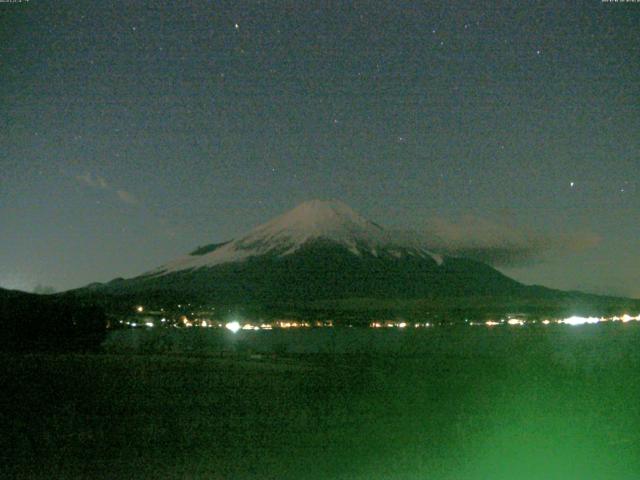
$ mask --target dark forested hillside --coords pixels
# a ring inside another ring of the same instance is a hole
[[[98,346],[102,341],[106,332],[106,318],[103,309],[81,302],[76,299],[51,295],[38,295],[15,291],[0,289],[0,349],[14,351],[47,350],[62,350],[89,349]]]

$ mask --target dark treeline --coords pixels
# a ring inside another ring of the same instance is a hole
[[[71,298],[51,295],[38,295],[0,289],[0,350],[22,352],[44,350],[68,351],[73,350],[90,350],[98,347],[106,336],[106,315],[101,308],[80,302]]]

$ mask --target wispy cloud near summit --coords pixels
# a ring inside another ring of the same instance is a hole
[[[107,182],[103,177],[99,175],[95,175],[95,176],[88,172],[87,172],[82,175],[76,175],[76,180],[85,185],[96,188],[106,189],[110,188]]]
[[[432,219],[422,232],[430,248],[438,253],[475,259],[499,267],[509,267],[527,265],[542,261],[549,257],[577,252],[594,247],[600,243],[600,237],[592,233],[553,233],[541,232],[525,227],[496,222],[473,216],[466,216],[457,221],[444,220],[440,218]]]

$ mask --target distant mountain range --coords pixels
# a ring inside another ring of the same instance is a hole
[[[179,302],[194,301],[212,304],[252,306],[262,311],[334,313],[349,311],[359,314],[383,315],[411,313],[417,315],[439,312],[457,311],[462,315],[494,315],[516,310],[543,313],[613,311],[634,307],[640,302],[523,285],[485,264],[464,258],[441,256],[431,251],[418,235],[406,232],[391,231],[363,217],[342,202],[313,200],[302,204],[290,211],[258,227],[239,239],[200,247],[189,254],[132,279],[117,279],[105,284],[96,284],[74,291],[74,295],[108,298],[110,302]]]

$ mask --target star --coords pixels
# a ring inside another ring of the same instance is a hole
[[[575,184],[572,180],[572,182],[570,182],[570,186],[572,189],[575,185]]]
[[[239,30],[239,24],[237,23],[235,23],[234,26],[236,30]]]

